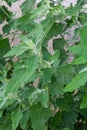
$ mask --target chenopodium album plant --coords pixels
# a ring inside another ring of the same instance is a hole
[[[0,7],[0,24],[2,24],[5,20],[5,24],[2,29],[3,33],[0,36],[0,130],[87,130],[87,16],[85,3],[86,4],[86,0],[78,0],[76,5],[71,5],[67,8],[62,5],[63,0],[59,1],[49,0],[42,0],[36,4],[36,0],[26,0],[20,7],[22,11],[22,16],[18,18],[14,18],[14,15],[4,5]],[[17,46],[9,47],[12,43],[11,39],[8,38],[11,34],[14,40],[15,35],[20,38],[20,42]],[[16,0],[6,0],[8,6],[11,6],[13,2],[16,2]],[[69,38],[70,30],[74,27],[74,35]],[[48,49],[51,42],[53,46],[51,50]],[[68,35],[68,38],[65,37]],[[72,59],[71,61],[70,56]]]

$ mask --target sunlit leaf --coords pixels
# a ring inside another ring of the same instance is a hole
[[[26,65],[24,66],[26,67],[22,67],[22,66],[18,69],[14,70],[14,72],[13,76],[8,84],[6,91],[6,95],[8,95],[8,94],[17,92],[18,88],[22,86],[26,83],[27,83],[27,82],[31,77],[34,73],[37,67],[38,57],[36,56],[32,56],[34,57],[30,57],[28,60]]]

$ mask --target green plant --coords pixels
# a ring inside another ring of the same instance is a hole
[[[86,0],[78,0],[76,5],[69,5],[71,6],[66,8],[62,5],[62,1],[53,2],[55,0],[42,0],[35,6],[36,0],[26,0],[21,6],[22,12],[22,16],[18,18],[14,18],[12,13],[4,6],[0,6],[0,23],[7,22],[3,29],[3,34],[0,35],[0,130],[78,130],[87,130],[87,69],[87,13],[85,12],[86,8],[83,6],[87,3]],[[10,45],[9,35],[16,35],[20,38],[20,43],[16,46],[11,48]],[[67,30],[73,27],[75,28],[74,32],[74,36],[68,40],[64,37],[69,33]],[[48,44],[49,40],[53,40],[53,53],[51,54],[48,50]],[[9,6],[17,0],[6,0],[6,1]],[[71,53],[74,58],[71,62],[69,59]]]

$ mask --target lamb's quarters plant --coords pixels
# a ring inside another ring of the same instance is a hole
[[[86,0],[78,0],[76,5],[71,5],[67,8],[62,5],[63,0],[42,0],[38,3],[36,3],[36,0],[25,0],[23,4],[20,7],[22,12],[22,16],[16,19],[13,14],[4,5],[0,7],[0,25],[4,22],[7,23],[2,27],[3,33],[0,34],[0,130],[87,130],[87,17]],[[12,46],[12,42],[14,39],[15,35],[20,39],[20,43],[16,46]],[[11,6],[13,2],[15,2],[18,0],[6,0],[8,6]],[[70,32],[68,31],[74,28],[74,35],[69,37]],[[52,44],[53,49],[49,51],[48,47]],[[10,34],[13,38],[13,40],[9,39]],[[71,60],[69,62],[70,56]]]

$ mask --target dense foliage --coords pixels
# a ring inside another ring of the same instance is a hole
[[[5,21],[6,24],[3,27],[3,32],[0,36],[0,130],[87,130],[87,16],[85,4],[86,4],[86,0],[78,0],[76,5],[71,5],[66,8],[62,5],[62,0],[58,1],[50,0],[42,0],[36,4],[36,0],[26,0],[21,6],[22,16],[16,19],[13,14],[4,6],[0,6],[0,25]],[[14,47],[11,47],[12,42],[9,38],[10,35],[19,37],[21,43]],[[14,2],[18,0],[6,0],[9,7]],[[49,52],[48,46],[53,42],[53,51]],[[69,38],[70,30],[74,27],[74,35]],[[48,41],[51,40],[51,42]]]

